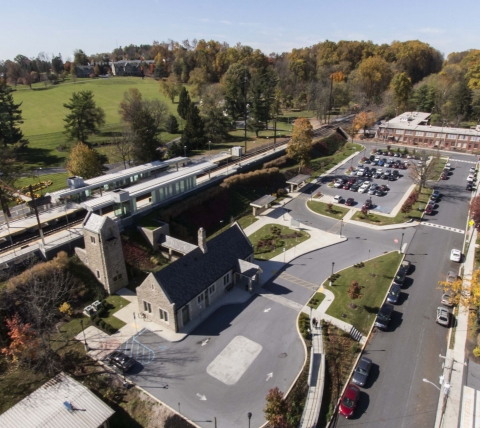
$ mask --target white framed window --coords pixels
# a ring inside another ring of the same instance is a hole
[[[152,310],[151,303],[147,302],[148,301],[143,300],[144,311],[150,313],[152,313]]]
[[[432,132],[427,132],[426,135],[428,137],[434,137],[434,133]]]
[[[160,308],[159,309],[159,315],[161,320],[168,323],[169,318],[168,317],[168,312]]]
[[[415,134],[417,136],[424,136],[424,132],[420,131],[416,131]]]
[[[459,140],[466,140],[469,138],[465,135],[459,135]]]
[[[407,130],[406,132],[405,130],[405,135],[413,135],[413,131]]]
[[[448,133],[447,138],[452,139],[456,139],[457,137],[457,135],[455,134],[449,134]]]
[[[96,243],[96,238],[92,236],[90,236],[90,242],[94,244]]]
[[[208,291],[210,295],[214,293],[215,293],[215,284],[214,284],[210,286],[208,290]]]
[[[204,299],[204,295],[203,293],[197,296],[197,301],[198,305],[201,305],[203,303]]]
[[[228,272],[223,278],[223,282],[224,286],[228,286],[226,285],[230,284],[230,272]]]
[[[97,270],[96,271],[97,278],[100,278],[100,272],[101,271]]]

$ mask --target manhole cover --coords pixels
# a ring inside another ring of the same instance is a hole
[[[286,358],[288,354],[286,353],[281,353],[280,355],[279,353],[279,358]]]

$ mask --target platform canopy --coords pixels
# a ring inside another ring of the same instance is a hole
[[[258,208],[262,208],[266,207],[276,199],[276,197],[271,195],[266,195],[250,203],[250,206]]]

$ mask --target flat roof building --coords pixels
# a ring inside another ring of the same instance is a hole
[[[377,133],[377,137],[382,139],[386,142],[403,144],[429,148],[435,148],[448,150],[463,151],[474,153],[480,153],[480,127],[472,128],[456,128],[445,126],[432,126],[427,123],[432,114],[423,112],[407,112],[379,125]]]

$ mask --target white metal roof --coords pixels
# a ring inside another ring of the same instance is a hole
[[[85,186],[77,189],[72,189],[68,188],[48,193],[51,196],[55,199],[82,192],[86,190],[95,189],[110,183],[126,179],[127,178],[138,174],[150,172],[158,169],[162,167],[166,167],[187,161],[189,159],[181,156],[164,161],[156,161],[130,168],[114,173],[102,175],[88,180],[84,180]]]
[[[446,127],[425,125],[417,125],[415,126],[396,123],[392,124],[388,122],[389,123],[380,125],[380,128],[390,130],[394,130],[398,129],[424,132],[430,132],[444,134],[460,135],[473,136],[480,137],[480,132],[475,129],[457,128]]]
[[[430,117],[431,113],[423,112],[405,112],[400,115],[388,121],[389,124],[402,124],[407,125],[408,122],[411,126],[415,126],[421,124],[419,123],[426,121]]]
[[[115,202],[111,193],[107,193],[100,197],[96,197],[83,202],[81,204],[82,207],[90,211],[95,211],[109,206],[115,203]]]
[[[0,426],[6,428],[98,428],[114,413],[112,409],[86,387],[64,373],[60,373],[0,416]],[[64,403],[68,403],[73,410],[68,409]]]

